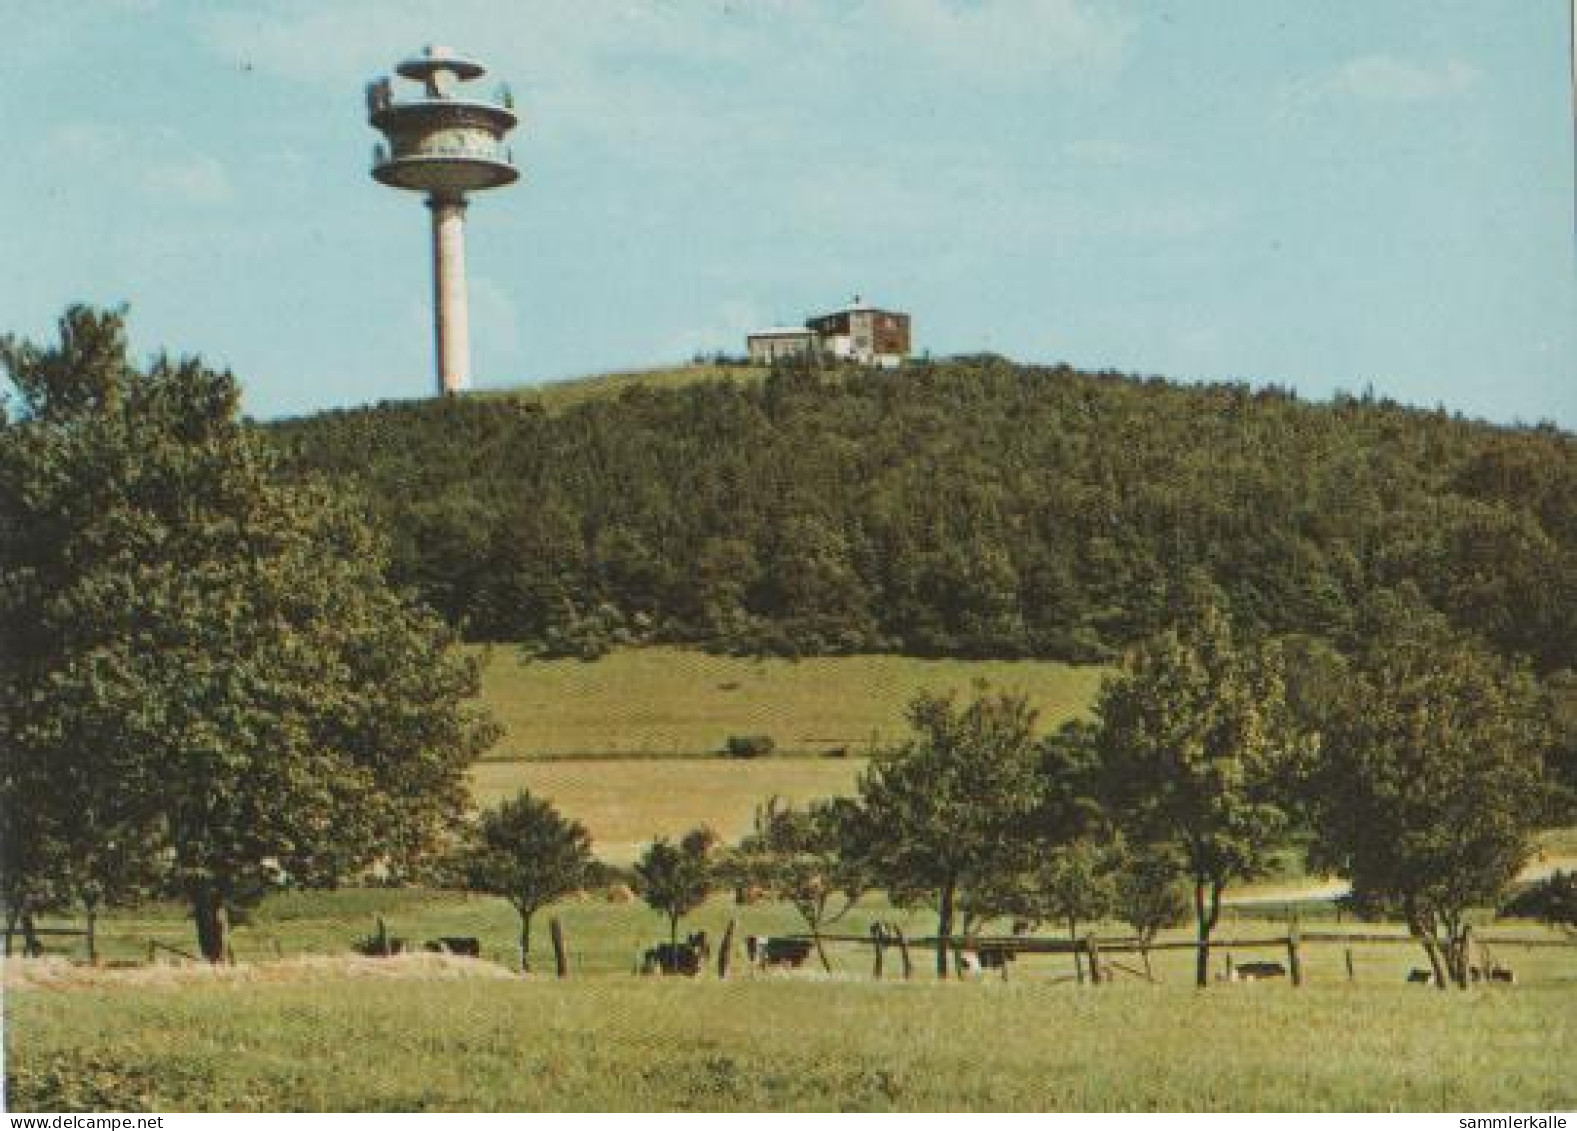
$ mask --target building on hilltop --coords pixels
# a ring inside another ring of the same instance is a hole
[[[809,328],[779,327],[762,330],[749,334],[747,338],[748,355],[752,363],[769,365],[781,359],[810,354],[816,349],[816,336]]]
[[[747,335],[749,358],[755,363],[768,364],[787,357],[812,354],[869,365],[895,368],[909,355],[911,348],[911,319],[907,313],[884,310],[864,304],[858,295],[851,306],[808,319],[803,328],[772,328]]]

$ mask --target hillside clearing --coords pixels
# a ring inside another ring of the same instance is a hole
[[[482,762],[472,770],[473,794],[480,804],[492,804],[524,788],[552,802],[561,812],[584,823],[592,835],[595,855],[608,863],[633,862],[642,847],[658,836],[676,838],[695,826],[708,825],[730,843],[750,831],[756,807],[774,795],[797,804],[823,797],[852,795],[863,759],[778,758],[747,760],[714,758],[616,761]]]
[[[670,390],[709,381],[723,381],[746,384],[760,383],[768,371],[760,366],[722,364],[688,364],[599,374],[532,385],[481,391],[472,395],[480,399],[501,398],[539,404],[549,412],[561,412],[586,402],[617,397],[632,389]]]
[[[767,735],[781,753],[825,753],[833,749],[860,755],[906,736],[905,709],[919,691],[968,693],[976,681],[1028,696],[1044,731],[1086,713],[1107,668],[1042,661],[931,660],[889,655],[808,658],[801,660],[740,658],[667,647],[620,650],[594,662],[525,660],[513,646],[479,649],[486,659],[481,700],[507,730],[492,756],[501,760],[591,757],[681,757],[718,752],[731,735]]]

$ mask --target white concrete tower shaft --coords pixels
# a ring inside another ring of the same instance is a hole
[[[455,394],[467,390],[470,385],[470,352],[464,222],[467,203],[463,196],[434,194],[427,202],[432,214],[434,310],[434,335],[439,394]]]
[[[397,76],[419,85],[419,94],[410,98],[397,97],[392,80],[385,75],[368,84],[366,92],[368,120],[386,139],[374,146],[372,178],[387,186],[424,193],[431,212],[435,358],[438,395],[461,394],[471,383],[467,284],[465,265],[465,218],[469,194],[508,185],[520,178],[505,138],[519,122],[507,87],[493,100],[464,93],[463,86],[487,73],[484,65],[444,47],[430,46],[419,56],[404,60],[396,68]]]

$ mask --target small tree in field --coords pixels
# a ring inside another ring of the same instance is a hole
[[[677,944],[679,923],[684,916],[701,905],[711,891],[715,876],[711,854],[718,842],[716,834],[709,828],[699,827],[687,833],[676,846],[665,838],[659,838],[648,847],[634,866],[639,894],[648,905],[668,917],[671,944]]]
[[[1271,865],[1271,853],[1290,822],[1283,800],[1297,753],[1275,650],[1240,647],[1223,613],[1211,603],[1197,604],[1177,626],[1147,643],[1138,652],[1124,676],[1104,684],[1097,703],[1098,739],[1110,798],[1131,842],[1168,845],[1176,852],[1192,885],[1198,944],[1196,978],[1200,987],[1208,984],[1209,942],[1219,919],[1222,895],[1229,884],[1260,875]]]
[[[1039,870],[1041,896],[1048,919],[1058,920],[1066,926],[1070,939],[1076,939],[1079,923],[1094,923],[1110,913],[1114,897],[1111,849],[1088,841],[1079,841],[1050,850]]]
[[[1142,851],[1127,854],[1116,879],[1113,908],[1119,918],[1133,928],[1141,943],[1147,947],[1161,930],[1179,925],[1186,920],[1189,912],[1189,901],[1181,886],[1178,864],[1166,852]]]
[[[1147,977],[1152,975],[1150,948],[1160,930],[1186,922],[1190,909],[1188,897],[1183,888],[1177,862],[1168,851],[1152,849],[1126,850],[1115,883],[1113,910],[1117,917],[1134,929],[1138,938]]]
[[[1424,949],[1442,989],[1451,980],[1466,984],[1468,956],[1461,942],[1469,908],[1496,906],[1533,850],[1533,834],[1546,810],[1548,791],[1541,755],[1551,742],[1547,714],[1530,677],[1469,640],[1456,637],[1427,615],[1423,623],[1404,625],[1393,620],[1350,676],[1350,693],[1327,720],[1320,758],[1311,774],[1317,836],[1309,850],[1311,866],[1336,870],[1349,877],[1358,905],[1399,912]]]
[[[1053,922],[1065,928],[1071,941],[1078,938],[1078,925],[1098,921],[1110,913],[1114,894],[1112,870],[1114,848],[1082,837],[1063,844],[1025,841],[1020,848],[1017,867],[1009,866],[1006,859],[994,882],[969,889],[965,902],[966,919],[974,921],[1007,915],[1022,923]],[[1083,966],[1076,950],[1075,968],[1082,982]]]
[[[509,901],[521,917],[520,950],[522,973],[530,970],[531,924],[535,913],[560,898],[582,888],[592,862],[590,835],[580,822],[565,818],[549,803],[524,791],[481,814],[460,857],[460,875],[467,889],[501,896]]]
[[[937,974],[947,977],[947,940],[953,935],[959,910],[971,905],[969,890],[992,891],[1002,874],[1020,870],[1042,791],[1033,727],[1035,715],[1023,697],[982,692],[960,710],[951,699],[923,693],[910,705],[909,718],[916,737],[892,754],[874,761],[859,779],[859,809],[850,824],[850,848],[872,879],[897,898],[916,897],[934,901],[938,917]]]
[[[791,904],[804,920],[813,937],[823,968],[831,970],[821,939],[822,930],[846,916],[864,891],[865,877],[856,858],[844,851],[847,829],[854,806],[848,799],[813,802],[806,810],[779,804],[775,796],[757,811],[753,833],[744,838],[731,857],[730,868],[739,883],[753,887]]]
[[[1500,914],[1505,916],[1536,919],[1549,926],[1559,928],[1569,933],[1577,933],[1577,872],[1556,870],[1550,875],[1533,883],[1513,896],[1500,910]]]

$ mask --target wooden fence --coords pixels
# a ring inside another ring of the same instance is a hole
[[[1092,935],[1070,940],[1016,936],[958,936],[942,939],[932,935],[907,939],[895,925],[875,924],[869,936],[856,934],[795,934],[784,937],[801,941],[872,947],[872,977],[884,977],[888,949],[897,950],[904,979],[914,977],[913,949],[933,954],[943,944],[956,974],[964,974],[967,955],[975,958],[977,970],[997,969],[1005,980],[1008,975],[1008,962],[1022,955],[1073,955],[1076,973],[1056,980],[1088,979],[1097,986],[1119,973],[1155,982],[1149,959],[1152,954],[1203,949],[1224,956],[1224,978],[1234,978],[1233,952],[1270,950],[1284,960],[1271,976],[1285,976],[1293,987],[1305,982],[1305,947],[1344,945],[1347,980],[1355,980],[1352,946],[1403,945],[1422,949],[1419,938],[1403,934],[1288,930],[1287,934],[1218,938],[1203,942],[1196,939],[1168,939],[1147,941],[1131,936],[1102,938]],[[1490,948],[1575,948],[1577,938],[1534,938],[1518,936],[1473,935],[1469,930],[1456,943],[1466,954],[1478,954],[1477,970],[1487,979],[1500,967]],[[1144,961],[1142,970],[1113,957],[1138,955]],[[1462,963],[1459,979],[1465,985],[1471,963]]]

